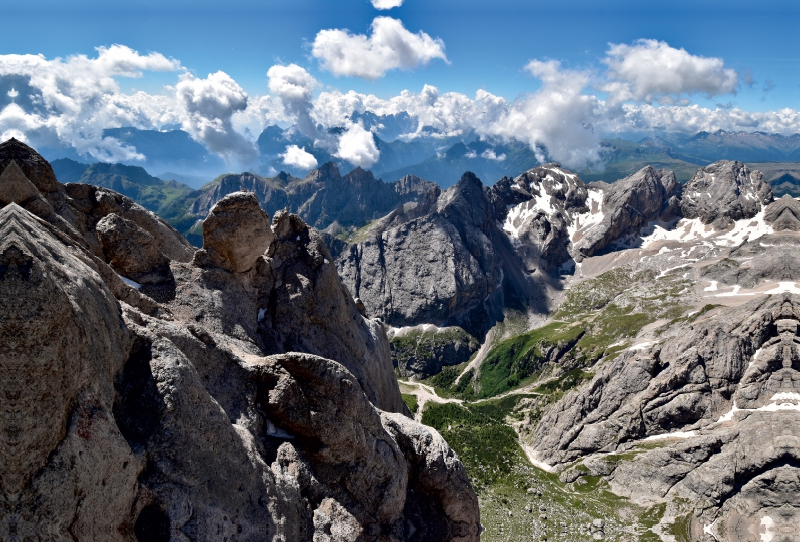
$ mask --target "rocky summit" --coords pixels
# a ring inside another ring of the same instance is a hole
[[[438,432],[411,419],[395,380],[386,331],[381,323],[364,317],[337,275],[335,262],[319,234],[295,214],[278,213],[270,220],[253,193],[235,192],[214,203],[202,225],[203,249],[197,250],[160,218],[115,191],[86,184],[60,184],[46,161],[27,145],[12,139],[0,145],[0,396],[4,402],[0,434],[0,536],[5,540],[146,541],[477,541],[481,530],[478,501],[461,462]]]

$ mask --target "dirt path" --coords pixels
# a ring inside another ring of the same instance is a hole
[[[452,398],[443,398],[438,395],[433,387],[417,382],[410,382],[399,380],[402,392],[412,394],[416,396],[418,405],[415,417],[416,421],[421,422],[421,420],[424,404],[429,401],[437,403],[455,403],[462,404],[464,400]]]
[[[470,370],[479,367],[493,345],[494,341],[494,336],[496,331],[496,327],[493,327],[487,334],[484,342],[473,359],[458,376],[454,382],[454,384],[458,384],[461,378]]]

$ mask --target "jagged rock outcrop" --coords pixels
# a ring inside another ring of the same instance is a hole
[[[684,187],[680,205],[684,218],[700,218],[704,224],[712,224],[718,229],[723,229],[736,220],[754,217],[765,206],[772,202],[772,193],[770,185],[762,180],[762,174],[757,171],[751,171],[741,162],[723,160],[701,168]]]
[[[685,499],[702,512],[706,527],[717,517],[729,532],[720,531],[725,539],[743,526],[758,525],[765,515],[790,526],[798,517],[797,502],[787,496],[800,488],[800,435],[796,428],[800,419],[800,339],[797,334],[800,317],[800,297],[790,294],[761,297],[739,307],[726,308],[673,334],[671,339],[650,348],[631,350],[599,368],[592,382],[561,400],[540,422],[534,437],[534,447],[540,459],[559,465],[599,453],[586,463],[585,473],[605,470],[614,491],[642,502],[660,502],[664,499]],[[615,461],[613,453],[621,454],[647,438],[665,437],[661,446],[640,449],[633,461]],[[703,533],[703,523],[694,530]]]
[[[121,275],[138,283],[159,283],[169,279],[170,275],[169,266],[169,259],[162,253],[156,240],[146,231],[133,222],[125,219],[114,213],[110,213],[101,219],[96,226],[97,235],[103,250],[103,255],[110,266]]]
[[[257,223],[258,240],[234,234],[215,260],[208,250],[196,253],[123,196],[84,185],[55,186],[47,193],[29,179],[49,208],[37,204],[37,198],[13,168],[0,182],[0,360],[5,415],[0,422],[0,515],[9,535],[27,539],[121,541],[164,541],[441,540],[478,541],[480,527],[478,503],[460,463],[438,434],[406,418],[389,357],[387,339],[380,324],[362,317],[339,279],[320,236],[295,215],[276,215],[271,239],[248,195],[235,195],[219,206],[228,216],[209,216],[209,248],[220,241],[212,226],[241,218],[245,229]],[[157,300],[124,284],[110,264],[123,271],[131,251],[112,256],[114,236],[129,231],[168,259],[172,293]],[[19,141],[0,145],[0,163],[12,154],[20,171],[47,177],[46,162]],[[183,246],[192,258],[172,259],[170,248],[183,258]],[[240,251],[248,240],[253,252]]]
[[[337,260],[339,273],[353,295],[362,300],[370,316],[379,318],[394,326],[402,326],[431,323],[441,327],[454,325],[462,327],[474,336],[482,336],[500,316],[504,301],[504,284],[508,297],[531,298],[533,289],[508,239],[498,228],[482,182],[468,171],[455,186],[440,194],[435,201],[428,202],[427,213],[421,215],[412,208],[408,213],[397,211],[377,228],[370,230],[368,240],[351,246]]]
[[[390,345],[393,362],[401,376],[405,377],[414,376],[425,377],[437,374],[441,371],[443,367],[457,365],[466,361],[479,349],[480,344],[478,340],[459,327],[452,327],[440,328],[430,325],[422,325],[413,327],[389,330]]]
[[[765,214],[764,218],[765,222],[771,225],[775,231],[791,230],[792,231],[800,231],[800,202],[788,195],[785,195],[767,206],[765,210]]]
[[[588,209],[586,205],[588,192],[581,178],[561,168],[559,164],[547,164],[530,170],[515,178],[504,177],[492,186],[489,191],[494,216],[514,242],[515,248],[529,271],[557,268],[570,259],[569,248],[570,241],[569,228],[573,221],[572,216]]]
[[[282,172],[274,178],[265,178],[249,173],[224,175],[203,189],[189,209],[202,220],[216,203],[230,193],[245,190],[253,192],[264,210],[271,214],[283,209],[296,213],[307,223],[317,228],[326,228],[335,222],[344,227],[360,226],[367,222],[381,217],[405,203],[417,201],[431,190],[438,190],[435,184],[411,175],[391,183],[385,183],[359,167],[342,177],[335,163],[329,162],[312,171],[303,179],[294,178]]]
[[[639,230],[648,223],[659,218],[678,218],[677,214],[670,216],[675,209],[680,186],[676,181],[674,173],[666,170],[656,170],[648,166],[633,175],[609,184],[599,182],[590,184],[590,188],[594,188],[602,191],[602,201],[601,210],[603,217],[599,223],[584,231],[579,239],[573,238],[572,253],[577,260],[594,255],[616,242],[628,237],[638,234]]]

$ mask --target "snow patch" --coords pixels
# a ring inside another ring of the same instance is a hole
[[[656,435],[651,436],[644,439],[646,441],[651,441],[667,439],[675,438],[678,439],[682,439],[694,437],[696,435],[696,431],[679,431],[675,432]]]
[[[595,189],[587,189],[588,194],[586,202],[586,206],[590,209],[588,212],[578,214],[572,217],[571,223],[568,227],[568,237],[571,243],[575,241],[575,236],[578,231],[586,232],[596,225],[602,222],[605,216],[603,212],[603,191]]]
[[[742,286],[736,285],[731,292],[719,293],[721,294],[716,294],[716,297],[726,297],[743,296],[747,296],[756,295],[753,293],[739,293]]]
[[[763,516],[760,521],[760,526],[763,526],[764,532],[760,533],[760,542],[771,542],[773,539],[777,530],[775,521],[769,516]]]
[[[137,291],[141,289],[141,284],[138,283],[121,275],[118,275],[122,280],[127,285],[132,287],[137,290]]]
[[[800,294],[800,290],[795,282],[780,282],[778,287],[772,289],[765,292],[764,293],[768,295],[785,293]]]
[[[524,227],[536,216],[542,211],[549,219],[556,210],[551,203],[551,196],[546,194],[543,195],[509,208],[503,229],[508,235],[514,239],[519,239],[521,233]]]

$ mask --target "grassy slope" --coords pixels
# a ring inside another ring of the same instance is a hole
[[[599,518],[606,522],[604,530],[607,540],[632,541],[659,540],[649,529],[660,519],[663,509],[644,509],[610,492],[606,483],[598,478],[582,477],[578,483],[566,484],[559,481],[558,475],[545,472],[531,465],[520,445],[512,425],[525,416],[529,402],[538,396],[514,395],[500,399],[463,406],[455,404],[426,404],[422,422],[439,430],[462,461],[478,494],[481,507],[482,523],[486,529],[482,536],[484,542],[510,542],[536,540],[593,540],[589,525]]]
[[[670,322],[681,318],[686,309],[682,300],[690,285],[678,276],[657,277],[651,272],[626,265],[578,284],[569,290],[555,320],[535,330],[514,334],[495,343],[478,370],[465,374],[457,385],[454,381],[467,365],[448,368],[424,382],[434,387],[439,395],[464,399],[462,404],[425,402],[421,421],[438,429],[463,461],[480,499],[483,525],[487,528],[483,541],[544,540],[592,540],[592,532],[585,526],[596,518],[606,520],[606,540],[660,540],[650,529],[662,518],[664,507],[645,509],[611,493],[602,479],[585,476],[570,484],[560,482],[556,474],[547,473],[531,465],[522,449],[519,434],[524,437],[533,431],[546,410],[568,392],[593,377],[593,367],[617,356],[646,325],[658,321]],[[638,454],[636,450],[614,458],[618,461],[630,460]]]

